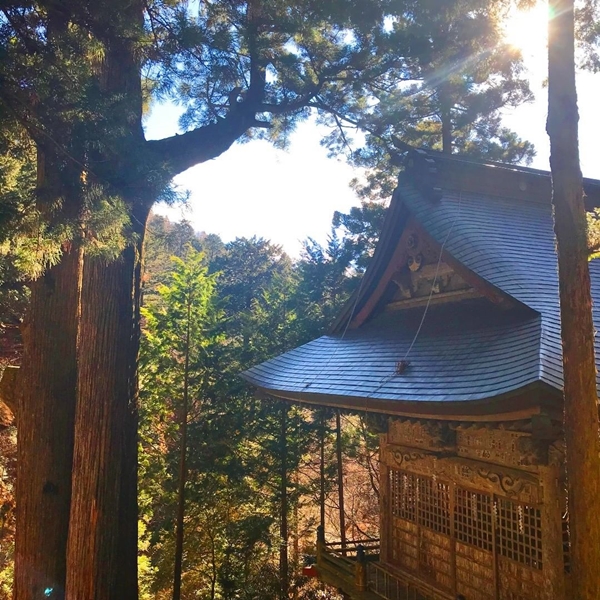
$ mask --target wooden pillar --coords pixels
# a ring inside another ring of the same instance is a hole
[[[389,493],[389,467],[385,464],[383,455],[387,441],[387,434],[381,434],[379,449],[380,454],[379,459],[380,483],[379,491],[380,495],[380,562],[389,562],[390,558],[389,549],[389,542],[391,530],[389,522],[390,516]]]
[[[346,534],[345,517],[344,494],[343,466],[342,457],[341,423],[341,417],[339,409],[336,414],[336,450],[337,464],[338,486],[339,514],[340,539],[342,546],[342,554],[346,556]]]
[[[325,422],[323,413],[321,410],[319,432],[320,452],[320,499],[319,497],[320,505],[320,526],[322,531],[323,539],[325,538]]]

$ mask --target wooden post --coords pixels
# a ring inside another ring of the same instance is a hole
[[[545,575],[544,580],[545,597],[554,600],[561,600],[565,598],[565,581],[562,530],[562,514],[563,504],[560,486],[560,466],[543,467],[540,471],[540,483],[543,489],[542,528],[544,538],[542,547],[544,571]]]
[[[383,459],[383,454],[387,440],[387,434],[380,434],[379,456],[380,482],[380,529],[379,533],[380,543],[380,562],[389,562],[389,552],[388,550],[391,528],[389,524],[390,513],[389,500],[389,468],[385,463]]]
[[[338,479],[339,514],[340,539],[342,546],[342,554],[346,556],[346,534],[345,517],[344,494],[343,468],[342,455],[341,424],[341,417],[339,409],[336,414],[336,448]]]
[[[322,563],[322,558],[325,551],[325,537],[323,528],[319,525],[317,529],[316,550],[317,566],[320,566]]]
[[[325,450],[325,429],[323,412],[321,412],[320,419],[319,435],[320,437],[320,507],[320,525],[324,538],[325,532]]]
[[[367,589],[367,566],[365,552],[363,545],[357,545],[357,554],[355,566],[355,586],[358,591],[363,591]]]

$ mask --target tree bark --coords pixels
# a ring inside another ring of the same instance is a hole
[[[549,49],[549,107],[547,129],[550,138],[553,199],[558,261],[564,377],[564,420],[568,485],[568,502],[572,571],[572,599],[589,600],[600,598],[600,451],[593,322],[591,308],[590,280],[587,257],[586,222],[578,148],[578,114],[575,81],[573,0],[550,0]]]
[[[181,594],[182,560],[183,554],[184,528],[185,502],[185,487],[187,476],[186,460],[187,456],[187,431],[188,409],[189,366],[190,354],[191,310],[192,297],[187,297],[187,316],[185,350],[184,379],[183,398],[180,422],[180,452],[179,471],[178,494],[178,504],[176,528],[176,536],[174,569],[173,600],[180,600]]]
[[[63,599],[65,589],[67,536],[71,495],[71,477],[77,370],[76,351],[81,277],[82,255],[80,250],[73,248],[66,252],[61,262],[32,284],[30,305],[26,322],[23,328],[24,349],[23,366],[23,397],[18,412],[16,536],[14,600],[36,600],[40,598]]]
[[[135,248],[133,282],[133,328],[128,363],[129,376],[128,378],[129,390],[126,420],[123,425],[125,438],[119,516],[119,532],[117,577],[121,584],[124,598],[138,598],[138,521],[139,517],[138,506],[138,390],[138,360],[141,338],[140,310],[141,300],[141,282],[145,228],[148,212],[146,208],[139,208],[133,211],[135,233],[137,238]]]
[[[120,136],[96,153],[89,152],[92,166],[88,178],[111,194],[115,188],[130,209],[131,225],[135,239],[115,261],[86,257],[83,272],[82,303],[77,391],[77,409],[75,417],[72,497],[67,554],[67,597],[74,600],[136,599],[138,595],[137,570],[137,426],[137,363],[140,339],[139,317],[141,252],[146,221],[152,198],[152,191],[142,192],[142,186],[131,184],[140,171],[139,156],[145,144],[142,126],[142,102],[140,53],[136,41],[143,28],[143,2],[132,0],[128,3],[115,5],[119,18],[129,26],[127,33],[111,31],[102,13],[91,24],[91,29],[104,43],[105,51],[95,66],[100,89],[112,101],[118,100],[119,106],[114,125]]]
[[[126,248],[119,260],[107,264],[103,259],[88,259],[84,267],[83,276],[79,372],[77,390],[78,396],[75,426],[72,497],[67,554],[67,597],[71,600],[117,600],[137,598],[137,440],[136,367],[139,344],[139,325],[134,307],[139,304],[139,250],[141,246],[146,215],[139,214],[135,221],[139,231],[136,245]]]
[[[440,114],[442,138],[442,152],[445,154],[452,154],[453,144],[452,106],[452,102],[450,94],[446,86],[442,83],[439,87],[438,92],[438,96],[440,104]]]
[[[62,600],[65,592],[67,535],[71,495],[71,474],[73,450],[73,428],[76,404],[77,352],[83,255],[79,244],[64,242],[62,261],[47,270],[44,275],[31,284],[30,305],[22,328],[24,351],[21,380],[23,388],[21,402],[17,409],[18,436],[17,445],[16,520],[14,600],[26,600],[43,597]],[[63,204],[65,217],[75,221],[79,215],[72,184],[78,179],[78,170],[71,165],[65,165],[52,149],[39,145],[37,151],[37,179],[38,207],[43,216],[49,213],[48,207],[60,199]]]

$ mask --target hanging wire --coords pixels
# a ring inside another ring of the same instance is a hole
[[[405,361],[410,353],[420,333],[430,306],[436,283],[438,278],[440,265],[441,265],[444,250],[456,223],[460,216],[462,195],[462,192],[459,192],[458,209],[456,214],[441,246],[436,268],[435,274],[429,295],[427,303],[420,322],[414,337],[402,360]]]

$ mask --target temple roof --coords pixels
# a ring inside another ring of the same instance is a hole
[[[548,173],[525,168],[469,161],[418,152],[410,156],[392,199],[376,252],[359,288],[344,308],[329,334],[244,372],[243,377],[270,395],[319,404],[409,414],[513,412],[547,402],[560,403],[562,384],[562,367],[557,266]],[[588,208],[600,204],[600,181],[585,180]],[[600,261],[590,262],[593,296],[600,300]],[[600,327],[600,307],[594,310],[594,322]]]

